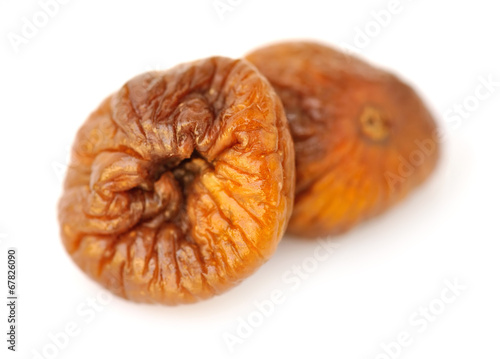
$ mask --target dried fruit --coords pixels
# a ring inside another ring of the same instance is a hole
[[[232,287],[253,272],[272,255],[284,231],[292,209],[294,188],[294,151],[282,105],[269,83],[246,61],[216,57],[181,65],[167,71],[146,73],[133,79],[104,101],[79,130],[72,151],[72,161],[68,171],[59,208],[59,217],[64,245],[76,263],[91,277],[116,294],[134,301],[170,304],[192,302],[218,294]]]
[[[288,228],[290,233],[306,236],[315,236],[342,232],[362,220],[380,213],[401,199],[431,173],[437,161],[439,151],[435,138],[436,125],[432,117],[419,97],[410,87],[391,74],[373,67],[362,61],[320,44],[305,42],[290,42],[265,47],[250,53],[247,57],[269,80],[282,100],[290,125],[296,151],[296,197],[292,217]]]

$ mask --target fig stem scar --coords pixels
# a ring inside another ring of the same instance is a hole
[[[389,128],[388,124],[384,119],[384,117],[379,110],[374,107],[369,105],[370,106],[365,106],[359,118],[360,123],[363,134],[373,141],[384,141],[388,137],[389,133]]]

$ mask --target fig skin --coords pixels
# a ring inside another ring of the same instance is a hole
[[[107,98],[87,120],[78,132],[72,150],[72,157],[59,204],[59,219],[64,246],[75,262],[86,274],[117,295],[133,301],[172,305],[198,301],[224,292],[252,273],[272,255],[285,230],[293,205],[295,174],[293,144],[281,102],[267,80],[247,61],[215,57],[177,66],[167,71],[146,73],[130,80],[116,93]]]
[[[439,156],[439,144],[436,138],[436,123],[424,104],[414,90],[395,76],[347,54],[327,46],[311,42],[284,42],[257,49],[246,56],[272,84],[284,104],[296,150],[296,191],[294,208],[287,232],[298,236],[313,237],[342,233],[361,221],[382,213],[399,201],[428,177],[435,167]]]

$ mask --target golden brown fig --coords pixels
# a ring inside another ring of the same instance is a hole
[[[192,302],[224,292],[252,273],[272,255],[284,231],[292,210],[294,187],[294,150],[281,102],[268,82],[246,61],[216,57],[178,66],[168,71],[146,73],[131,80],[101,104],[78,132],[72,151],[72,162],[68,171],[59,208],[59,217],[64,245],[75,262],[91,277],[116,294],[133,301],[172,304]]]
[[[296,151],[296,196],[294,209],[288,229],[291,233],[304,236],[314,236],[338,233],[344,231],[360,221],[380,213],[401,199],[428,176],[436,165],[439,152],[435,137],[436,124],[426,107],[414,91],[395,76],[336,50],[319,44],[307,42],[292,42],[273,45],[259,49],[249,54],[247,58],[268,78],[283,102],[290,125]]]

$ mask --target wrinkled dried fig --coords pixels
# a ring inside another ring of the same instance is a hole
[[[246,61],[216,57],[178,66],[168,71],[147,73],[130,80],[116,93],[106,99],[84,124],[77,134],[59,208],[59,217],[63,242],[74,261],[91,277],[116,294],[132,301],[171,304],[192,302],[218,294],[232,287],[253,272],[272,255],[284,231],[292,209],[294,188],[294,150],[282,105],[269,83]]]
[[[342,232],[362,220],[380,213],[401,199],[428,176],[436,165],[439,151],[435,138],[436,124],[418,95],[408,86],[393,75],[333,49],[319,44],[307,42],[291,42],[273,45],[259,49],[249,54],[247,58],[268,78],[283,102],[295,144],[296,156],[296,194],[294,210],[288,229],[290,233],[306,236],[316,236]]]

